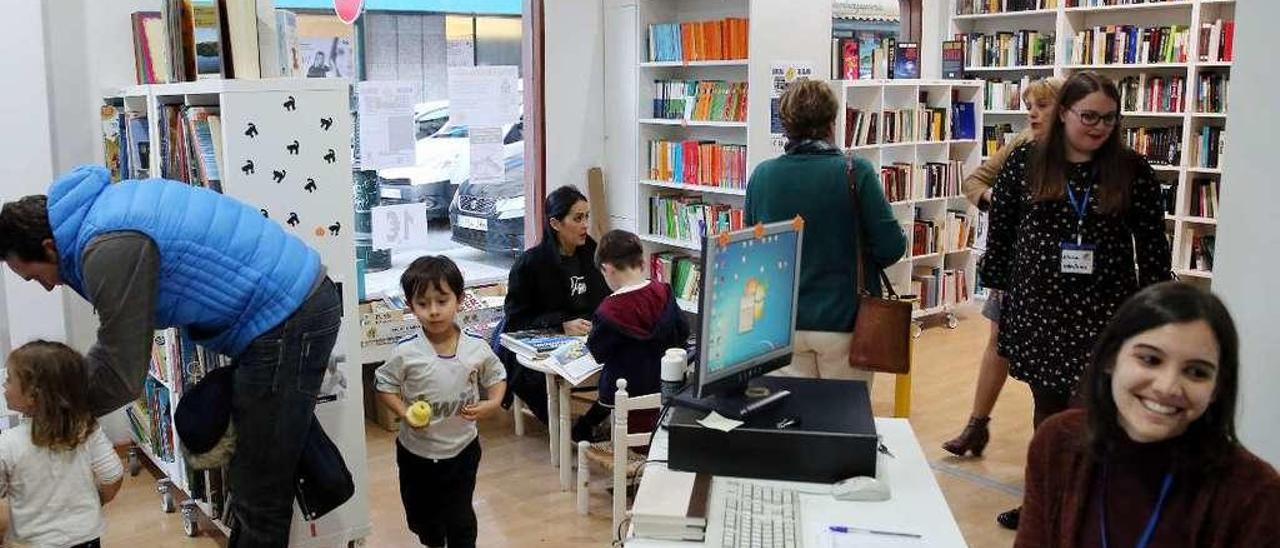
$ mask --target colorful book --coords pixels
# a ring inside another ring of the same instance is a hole
[[[965,54],[964,42],[960,40],[952,40],[942,42],[942,73],[944,79],[964,79],[965,75]]]

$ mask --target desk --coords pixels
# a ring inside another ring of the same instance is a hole
[[[545,364],[545,360],[533,359],[517,354],[517,361],[523,367],[544,373],[546,377],[547,403],[547,411],[550,453],[553,466],[558,467],[561,490],[566,492],[572,487],[571,440],[571,420],[570,385]]]
[[[825,548],[823,529],[831,523],[918,533],[924,536],[918,546],[941,547],[967,547],[912,429],[906,419],[876,418],[876,429],[895,458],[881,457],[879,476],[891,484],[892,499],[882,502],[860,502],[836,501],[827,495],[801,493],[800,526],[803,535],[802,544],[803,548]],[[630,538],[626,542],[627,548],[688,548],[704,545],[699,543]],[[649,454],[649,460],[666,460],[668,453],[668,436],[666,430],[658,430]],[[708,525],[708,538],[722,526],[720,519],[724,507],[714,498],[719,480],[713,481],[713,494]],[[826,487],[819,484],[773,481],[761,481],[768,484],[780,485],[811,492]],[[648,467],[666,467],[665,463],[653,462]]]

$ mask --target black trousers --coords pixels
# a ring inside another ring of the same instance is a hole
[[[1033,426],[1038,428],[1041,423],[1048,418],[1053,415],[1066,410],[1070,407],[1072,398],[1070,395],[1065,395],[1055,392],[1047,390],[1039,389],[1033,387],[1031,390],[1033,397]]]
[[[95,539],[90,541],[72,546],[71,548],[101,548],[100,539]]]
[[[400,491],[409,529],[418,536],[423,545],[435,547],[464,548],[475,548],[478,525],[472,503],[477,471],[481,456],[481,450],[478,437],[454,458],[437,460],[423,458],[412,453],[397,441],[397,463],[399,471]]]
[[[544,373],[528,369],[518,364],[514,353],[504,349],[498,355],[503,363],[507,373],[508,390],[503,401],[504,408],[510,408],[513,396],[518,396],[544,426],[548,424],[547,407],[547,392],[546,377]]]

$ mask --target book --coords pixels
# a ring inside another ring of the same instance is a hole
[[[220,19],[220,11],[216,3],[204,2],[206,3],[188,3],[192,14],[191,25],[192,23],[191,37],[184,46],[188,51],[183,54],[191,58],[194,70],[187,76],[187,80],[218,78],[225,76],[232,77],[225,59],[223,28]]]
[[[168,83],[170,77],[169,56],[165,31],[165,25],[161,12],[155,11],[139,11],[131,14],[133,34],[136,84]]]
[[[854,80],[859,79],[860,61],[858,40],[847,38],[839,40],[841,68],[840,79],[847,80]]]
[[[964,42],[960,40],[951,40],[942,42],[942,73],[944,79],[965,79],[965,74],[964,70],[965,66],[965,51]]]
[[[526,330],[501,334],[500,339],[501,345],[515,353],[527,358],[536,359],[543,358],[552,351],[567,343],[581,340],[581,338],[567,335],[550,330]]]
[[[297,14],[289,10],[275,9],[278,55],[280,65],[279,76],[284,77],[300,77],[304,75],[302,65],[298,27]]]
[[[911,42],[903,42],[896,45],[896,51],[894,57],[894,67],[892,77],[896,79],[916,79],[920,77],[920,72],[919,43]]]
[[[673,471],[663,467],[652,467],[644,472],[646,476],[637,491],[631,513],[632,524],[638,537],[672,540],[702,540],[701,533],[706,529],[712,476],[708,474]]]
[[[651,24],[647,29],[647,59],[652,62],[727,60],[747,59],[748,49],[747,19],[730,17],[718,20],[714,20]]]
[[[255,17],[257,36],[257,44],[259,55],[259,75],[263,78],[283,77],[280,43],[279,45],[280,36],[277,27],[278,20],[276,16],[273,0],[256,0],[256,8]]]
[[[585,346],[585,341],[579,338],[575,339],[560,346],[550,353],[546,361],[547,366],[559,376],[567,381],[573,386],[577,386],[601,370],[603,366],[596,362]]]
[[[103,105],[100,109],[100,120],[103,134],[104,156],[105,167],[110,171],[112,181],[121,181],[121,129],[118,109],[111,105]]]
[[[976,139],[976,117],[975,104],[972,102],[961,102],[953,102],[952,139],[961,140]]]
[[[218,5],[222,8],[221,21],[224,25],[222,49],[224,64],[224,74],[226,78],[247,79],[261,79],[261,57],[259,45],[258,18],[257,4],[255,0],[218,0]]]

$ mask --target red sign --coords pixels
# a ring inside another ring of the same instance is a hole
[[[363,8],[363,0],[334,0],[334,10],[340,20],[347,24],[353,24],[360,15]]]

